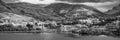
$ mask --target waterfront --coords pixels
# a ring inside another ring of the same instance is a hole
[[[92,40],[119,40],[120,38],[111,37],[103,36],[72,36],[65,34],[49,33],[0,33],[0,40],[89,40],[87,39]]]

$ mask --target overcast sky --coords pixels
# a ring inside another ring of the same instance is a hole
[[[19,2],[24,2],[36,4],[49,4],[55,2],[55,0],[2,0],[8,3]]]
[[[110,2],[98,3],[87,3],[89,2],[83,3],[74,3],[66,2],[64,3],[75,4],[82,4],[90,6],[92,6],[103,12],[104,12],[110,9],[119,4],[119,0],[117,3],[117,1],[115,2]],[[19,2],[25,2],[35,4],[48,4],[56,2],[61,2],[61,1],[49,0],[2,0],[8,3]],[[63,3],[64,2],[62,2],[62,3]]]

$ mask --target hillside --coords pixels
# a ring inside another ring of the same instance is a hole
[[[87,6],[83,5],[73,5],[62,3],[54,3],[56,4],[52,4],[45,7],[46,8],[50,10],[52,11],[50,12],[56,13],[60,16],[65,18],[69,20],[70,19],[74,19],[72,20],[79,19],[92,18],[99,18],[106,17],[107,19],[108,15],[105,14],[92,7]]]
[[[96,9],[92,7],[84,5],[74,5],[63,3],[54,3],[47,6],[43,7],[40,5],[31,4],[27,3],[8,3],[8,4],[3,2],[3,1],[0,0],[0,11],[1,9],[0,13],[6,12],[10,13],[8,12],[13,13],[19,15],[21,15],[34,18],[34,19],[44,21],[48,20],[55,21],[70,21],[68,20],[72,21],[76,21],[81,19],[96,18],[111,18],[111,15],[110,15],[103,13]]]
[[[107,17],[109,16],[105,14],[92,7],[87,6],[83,5],[73,5],[62,3],[54,3],[49,5],[45,7],[41,7],[40,5],[31,4],[27,3],[10,3],[8,4],[1,1],[0,3],[1,7],[0,5],[1,10],[0,8],[1,12],[0,10],[1,14],[3,12],[7,12],[14,13],[20,15],[22,15],[35,18],[35,19],[43,21],[48,20],[52,20],[56,21],[67,20],[65,21],[70,20],[77,20],[87,18],[94,18],[95,17],[96,18]]]
[[[35,19],[44,20],[48,19],[49,20],[59,20],[60,18],[61,21],[61,18],[60,17],[56,17],[56,15],[55,14],[50,12],[46,9],[40,6],[26,3],[11,3],[7,4],[1,1],[0,3],[1,7],[0,5],[1,11],[0,10],[1,14],[3,12],[11,12],[17,14],[23,15],[35,18]],[[59,18],[59,19],[58,19],[58,18]]]
[[[119,5],[106,12],[106,14],[109,14],[113,16],[119,16],[120,14],[120,3]]]

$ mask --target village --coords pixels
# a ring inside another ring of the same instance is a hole
[[[70,31],[74,31],[75,30],[77,33],[78,31],[87,30],[89,29],[90,30],[90,29],[100,29],[100,30],[105,30],[105,27],[93,26],[93,27],[90,27],[91,24],[93,24],[93,23],[99,23],[100,22],[99,19],[92,19],[93,18],[85,19],[85,20],[79,20],[80,23],[79,24],[75,24],[76,25],[62,24],[62,23],[58,23],[56,21],[45,21],[45,22],[42,22],[42,21],[36,21],[36,20],[32,20],[32,21],[19,21],[17,20],[17,21],[13,21],[13,20],[5,20],[6,19],[0,21],[3,21],[3,23],[0,23],[1,26],[5,26],[5,25],[11,25],[13,28],[22,28],[22,29],[28,29],[28,30],[42,30],[42,31],[50,31],[51,30],[51,31],[57,31],[60,30],[60,32],[70,32]],[[9,29],[8,27],[7,29]],[[15,30],[13,30],[14,32]],[[4,29],[4,28],[3,28]],[[2,31],[2,30],[1,30]],[[4,31],[4,30],[3,31]],[[94,31],[94,30],[93,31]]]
[[[79,20],[74,22],[70,21],[61,22],[55,21],[46,20],[46,21],[35,20],[34,18],[23,16],[18,15],[10,13],[9,12],[8,16],[4,13],[5,14],[1,14],[5,16],[5,18],[1,18],[0,21],[0,31],[4,32],[5,31],[10,31],[15,32],[13,31],[17,32],[15,31],[20,32],[27,32],[34,33],[38,32],[36,33],[47,32],[57,33],[60,32],[68,32],[76,34],[90,34],[94,35],[97,34],[95,35],[102,34],[109,34],[111,35],[112,33],[111,34],[110,33],[111,31],[107,29],[111,29],[113,31],[117,30],[115,29],[118,28],[119,28],[118,25],[120,22],[119,21],[115,21],[113,20],[115,20],[117,19],[112,19],[104,20],[96,18],[91,18],[83,19],[79,19]],[[106,24],[106,21],[111,22],[111,21],[108,20],[112,20],[115,25],[110,28],[108,25],[112,24],[110,23],[111,24]],[[115,26],[117,27],[113,27]]]

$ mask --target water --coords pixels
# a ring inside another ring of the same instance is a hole
[[[105,37],[93,36],[83,36],[75,37],[69,36],[65,34],[61,34],[49,33],[43,33],[39,34],[25,33],[0,33],[0,40],[119,40],[120,38],[109,37]]]

